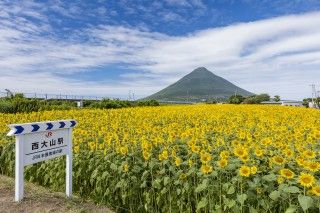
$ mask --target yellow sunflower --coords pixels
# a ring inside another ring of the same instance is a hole
[[[294,172],[293,172],[289,169],[281,169],[279,172],[281,176],[288,179],[292,179],[294,176]]]
[[[249,155],[246,154],[240,157],[240,159],[244,162],[250,161],[249,160]]]
[[[212,172],[213,170],[212,166],[210,166],[205,164],[201,166],[201,172],[204,174],[208,174]]]
[[[298,180],[298,181],[302,186],[307,187],[312,187],[310,186],[314,185],[315,181],[315,179],[313,175],[306,173],[302,172],[299,177]]]
[[[226,159],[222,159],[217,162],[217,163],[220,168],[223,168],[227,166],[228,162]]]
[[[310,150],[307,150],[303,152],[303,156],[306,158],[315,158],[316,157],[316,153],[314,151]]]
[[[241,157],[247,155],[248,155],[247,150],[241,147],[236,147],[234,150],[234,155],[238,156],[236,157]]]
[[[277,164],[278,165],[282,165],[286,162],[285,161],[282,157],[278,156],[276,156],[272,158],[273,163]]]
[[[264,153],[263,152],[261,149],[256,149],[255,152],[254,152],[257,157],[259,157],[263,156]]]
[[[200,154],[201,155],[200,158],[201,162],[204,164],[208,162],[212,159],[211,155],[208,153],[205,152]]]
[[[228,159],[230,154],[229,153],[228,151],[223,151],[220,153],[220,157],[223,159]]]
[[[284,178],[280,176],[280,177],[277,178],[277,182],[278,184],[282,184],[284,182]]]
[[[177,167],[179,167],[183,161],[182,160],[181,158],[177,157],[176,156],[175,163]]]
[[[251,172],[251,171],[250,167],[246,166],[241,166],[241,169],[240,167],[239,172],[240,176],[247,177],[249,177]]]
[[[316,185],[318,186],[314,186],[312,189],[312,193],[317,196],[319,197],[320,195],[320,185]]]
[[[256,174],[258,170],[256,166],[252,166],[250,169],[251,174]]]
[[[129,170],[129,166],[126,162],[126,164],[124,164],[123,169],[124,172],[128,172]]]
[[[319,169],[319,163],[317,162],[308,162],[306,166],[308,170],[310,170],[312,172],[317,172]]]

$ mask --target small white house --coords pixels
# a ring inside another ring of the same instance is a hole
[[[316,108],[317,110],[318,107],[316,103],[314,102],[309,102],[308,105],[309,103],[309,108]]]
[[[261,102],[261,104],[268,105],[274,105],[289,106],[301,107],[303,106],[301,101],[287,100],[282,100],[278,102],[274,101],[267,101]]]
[[[302,101],[298,101],[288,100],[283,100],[282,102],[281,100],[281,105],[284,106],[289,106],[302,107],[303,105],[302,106]]]
[[[280,102],[270,101],[264,101],[262,102],[261,103],[261,104],[268,105],[280,105],[283,104],[279,101]]]

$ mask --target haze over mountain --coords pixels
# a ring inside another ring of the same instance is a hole
[[[227,100],[230,96],[236,93],[245,96],[249,96],[254,94],[241,88],[233,84],[225,79],[214,74],[208,70],[204,67],[199,67],[173,84],[154,94],[143,99],[150,100],[152,99],[160,101],[181,101],[198,102],[204,100],[212,100],[223,101]]]

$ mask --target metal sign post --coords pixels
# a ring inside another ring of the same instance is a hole
[[[24,166],[29,165],[43,161],[48,160],[61,156],[66,155],[66,195],[71,198],[72,194],[72,129],[76,126],[77,122],[74,120],[62,120],[60,121],[53,121],[18,124],[13,124],[9,125],[11,131],[6,135],[11,136],[16,136],[15,153],[15,201],[18,202],[22,200],[24,196]]]

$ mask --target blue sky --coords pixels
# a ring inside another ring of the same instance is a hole
[[[214,0],[210,1],[200,0],[128,0],[64,1],[60,0],[40,1],[17,1],[1,0],[0,8],[0,90],[8,88],[14,91],[26,92],[91,95],[126,98],[129,91],[133,91],[136,97],[143,97],[157,91],[174,82],[197,67],[202,66],[248,90],[257,93],[267,92],[273,95],[279,95],[286,99],[301,99],[311,95],[310,83],[320,84],[320,1],[316,0]]]

